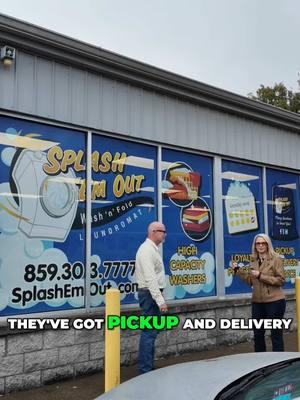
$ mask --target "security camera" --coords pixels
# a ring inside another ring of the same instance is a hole
[[[5,58],[13,60],[15,59],[15,52],[16,52],[15,48],[8,46],[3,46],[1,49],[1,59],[5,59]]]
[[[1,54],[0,56],[4,66],[10,66],[13,62],[15,60],[15,56],[16,52],[15,48],[14,48],[10,46],[3,46],[1,49]]]

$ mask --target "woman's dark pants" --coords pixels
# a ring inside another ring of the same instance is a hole
[[[282,319],[284,316],[286,305],[285,299],[280,300],[268,303],[252,303],[252,318],[257,320],[264,319]],[[283,333],[283,329],[271,329],[272,350],[278,352],[284,351]],[[254,329],[254,344],[256,352],[262,352],[266,351],[265,334],[265,329]]]

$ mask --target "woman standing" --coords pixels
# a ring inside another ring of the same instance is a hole
[[[236,262],[232,263],[234,273],[253,288],[252,299],[252,318],[257,320],[264,319],[283,319],[286,305],[285,296],[282,287],[285,282],[285,277],[283,264],[283,260],[275,251],[268,235],[261,233],[255,236],[252,246],[252,260],[250,264],[250,271],[246,271],[239,268]],[[284,351],[283,333],[283,329],[272,329],[271,332],[272,347],[273,351]],[[254,336],[255,352],[262,352],[266,351],[265,334],[265,329],[258,329],[254,328]]]

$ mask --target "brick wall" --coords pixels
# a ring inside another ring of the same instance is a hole
[[[12,391],[29,389],[59,380],[72,378],[79,375],[89,374],[103,369],[104,361],[104,330],[77,330],[73,329],[60,331],[50,330],[27,332],[13,332],[1,327],[0,334],[0,394],[4,394]],[[170,311],[179,315],[181,321],[180,326],[170,331],[161,331],[156,343],[156,358],[163,358],[169,355],[179,355],[185,352],[208,349],[223,344],[232,344],[252,340],[252,332],[247,330],[228,330],[222,331],[217,327],[211,330],[182,330],[182,325],[187,317],[192,318],[211,318],[217,321],[221,318],[250,318],[250,299],[225,299],[227,300],[203,301],[193,304],[185,304],[174,308]],[[139,339],[139,331],[123,331],[121,335],[121,365],[128,365],[136,363]],[[295,318],[295,300],[294,295],[288,295],[286,318]],[[297,328],[294,320],[291,329]],[[99,319],[99,314],[94,317]]]

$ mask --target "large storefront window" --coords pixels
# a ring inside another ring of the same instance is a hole
[[[0,316],[78,308],[84,307],[85,289],[84,285],[85,267],[85,241],[79,239],[85,237],[85,227],[78,223],[81,214],[85,212],[84,191],[82,187],[85,180],[85,133],[69,130],[1,116],[0,121],[0,281]]]
[[[232,260],[237,261],[240,268],[247,268],[250,262],[251,246],[255,235],[260,232],[264,232],[262,181],[262,169],[251,165],[246,165],[224,160],[222,163],[222,184],[223,206],[224,246],[225,284],[226,294],[237,294],[251,291],[249,287],[239,279],[233,276],[231,265]]]
[[[300,256],[299,225],[300,212],[299,201],[299,176],[295,174],[272,169],[267,169],[267,190],[268,218],[269,234],[272,240],[275,251],[282,255],[285,259],[286,284],[285,287],[290,288],[294,287],[295,279],[299,275],[300,271],[299,260]]]
[[[215,295],[216,291],[213,220],[213,191],[212,158],[164,149],[162,155],[162,161],[161,165],[162,173],[163,220],[168,232],[163,249],[164,262],[167,276],[167,285],[166,298],[171,299],[184,299]]]
[[[103,305],[105,290],[111,287],[119,287],[123,304],[137,302],[137,285],[134,280],[135,256],[139,245],[145,240],[149,223],[157,219],[156,195],[157,191],[157,172],[156,162],[157,152],[155,147],[93,134],[92,163],[92,237],[91,241],[92,245],[91,282],[90,293],[92,307]]]
[[[265,231],[263,195],[263,168],[226,160],[222,160],[222,190],[223,216],[213,215],[213,158],[169,149],[162,149],[160,162],[161,186],[159,191],[157,180],[157,147],[92,133],[91,166],[91,219],[86,218],[86,133],[9,117],[0,117],[0,317],[104,306],[106,289],[113,287],[120,288],[122,304],[133,304],[137,302],[137,284],[134,277],[136,251],[146,237],[149,223],[161,217],[167,229],[166,242],[161,246],[167,278],[165,297],[169,300],[191,299],[216,295],[216,276],[214,238],[214,218],[223,218],[224,236],[225,294],[249,293],[251,289],[232,274],[231,264],[233,260],[238,262],[239,267],[247,269],[250,261],[251,245],[255,235]],[[299,174],[266,168],[267,225],[275,250],[285,258],[286,288],[293,288],[296,277],[300,275],[300,222]],[[86,271],[86,226],[91,228],[91,259]],[[162,196],[158,204],[158,194]]]

